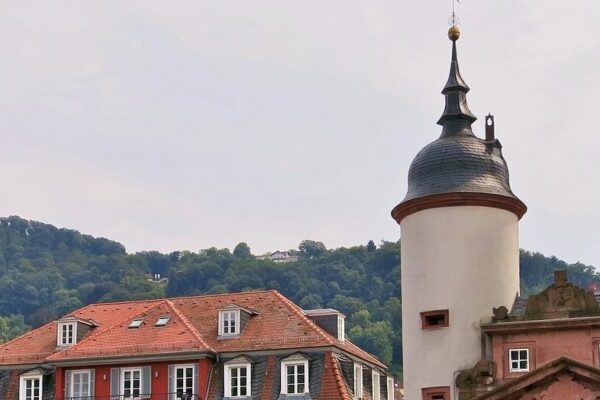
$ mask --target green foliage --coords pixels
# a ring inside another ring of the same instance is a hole
[[[22,315],[12,315],[8,316],[0,316],[0,343],[4,343],[24,333],[30,329],[30,327],[26,325],[24,319]]]
[[[303,308],[336,308],[347,316],[346,326],[349,338],[363,348],[391,364],[395,374],[401,371],[400,243],[382,242],[378,247],[370,240],[367,245],[328,250],[322,242],[304,240],[299,244],[300,261],[290,263],[278,263],[253,257],[247,244],[239,243],[234,250],[211,248],[197,252],[177,251],[166,255],[156,251],[127,254],[121,244],[103,238],[99,239],[73,231],[15,217],[0,218],[0,341],[8,340],[26,330],[66,314],[83,305],[96,302],[183,296],[249,290],[276,289]],[[583,287],[600,282],[600,277],[592,267],[580,263],[568,264],[554,257],[546,257],[542,254],[520,251],[522,291],[528,293],[540,291],[552,282],[552,272],[557,269],[567,269],[572,282]],[[158,273],[170,279],[167,285],[149,281],[148,277]]]

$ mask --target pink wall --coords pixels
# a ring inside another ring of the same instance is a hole
[[[517,372],[509,373],[508,356],[508,349],[529,348],[530,371],[540,367],[549,362],[561,357],[566,357],[596,367],[600,366],[598,351],[598,346],[600,342],[600,328],[594,327],[579,327],[575,329],[568,329],[532,330],[527,332],[515,333],[494,332],[492,338],[493,359],[496,363],[498,383],[503,383],[524,374]]]

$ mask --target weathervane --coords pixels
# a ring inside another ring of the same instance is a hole
[[[451,0],[452,2],[452,14],[448,21],[449,25],[455,26],[459,24],[460,23],[460,19],[457,16],[455,12],[455,2],[459,4],[460,4],[460,0]]]

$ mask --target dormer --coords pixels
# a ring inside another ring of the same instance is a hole
[[[238,338],[243,330],[247,322],[252,316],[258,314],[254,311],[234,304],[230,304],[224,308],[219,310],[218,315],[218,338],[221,339]]]
[[[315,309],[313,310],[304,310],[305,315],[322,329],[336,338],[340,341],[345,341],[345,315],[334,309]]]
[[[57,321],[57,346],[62,347],[69,347],[75,344],[88,334],[87,333],[94,327],[98,325],[92,321],[84,320],[70,316],[61,319]]]

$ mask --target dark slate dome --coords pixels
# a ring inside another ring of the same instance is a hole
[[[502,155],[502,146],[495,137],[493,115],[486,116],[486,130],[485,139],[478,138],[472,131],[471,126],[476,119],[467,106],[466,95],[470,89],[461,77],[457,60],[456,41],[459,36],[458,28],[454,26],[449,30],[449,36],[452,41],[452,58],[449,78],[442,92],[445,97],[445,109],[437,124],[444,126],[440,137],[423,148],[417,155],[410,166],[408,178],[408,190],[405,198],[391,213],[398,223],[407,215],[428,208],[464,205],[479,205],[499,208],[511,211],[520,218],[526,211],[526,205],[514,195],[510,187],[508,167]]]
[[[487,142],[471,134],[442,137],[429,144],[418,153],[410,166],[408,178],[408,192],[403,202],[422,197],[445,193],[464,192],[487,193],[516,198],[510,189],[508,167],[501,153],[499,142]]]

